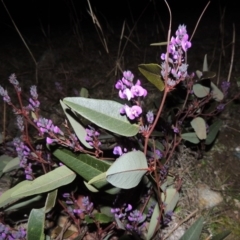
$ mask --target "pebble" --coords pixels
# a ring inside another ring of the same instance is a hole
[[[212,208],[219,204],[223,201],[223,198],[220,193],[215,191],[211,190],[209,186],[205,184],[199,184],[197,187],[198,194],[198,198],[199,208],[202,209],[207,209]]]

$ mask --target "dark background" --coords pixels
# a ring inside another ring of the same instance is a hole
[[[53,30],[57,27],[66,26],[71,23],[73,16],[78,18],[83,27],[88,27],[92,22],[90,17],[87,13],[88,5],[87,0],[51,0],[47,1],[37,0],[25,0],[21,1],[11,0],[5,0],[5,3],[15,22],[22,31],[29,30],[40,30],[40,26]],[[98,18],[101,14],[103,22],[103,18],[112,24],[118,24],[122,23],[124,19],[129,19],[133,18],[136,20],[143,12],[142,20],[147,21],[153,21],[157,13],[160,15],[161,19],[164,23],[168,23],[169,15],[166,5],[163,0],[154,0],[156,1],[144,0],[91,0],[91,4],[94,11],[98,13]],[[173,24],[183,22],[189,25],[195,24],[198,18],[206,5],[208,1],[203,0],[193,1],[185,1],[169,0],[168,2],[172,12],[173,20]],[[209,19],[209,24],[211,24],[211,18],[219,17],[219,7],[226,7],[226,16],[228,21],[235,22],[239,21],[240,9],[238,6],[238,1],[231,0],[227,1],[213,0],[206,11],[203,18]],[[8,15],[1,1],[0,6],[0,22],[1,38],[15,30]]]

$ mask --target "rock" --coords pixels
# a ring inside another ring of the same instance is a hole
[[[198,196],[199,208],[203,209],[207,209],[212,208],[219,204],[223,201],[223,198],[220,193],[215,191],[211,190],[209,186],[205,184],[199,184],[197,187]]]

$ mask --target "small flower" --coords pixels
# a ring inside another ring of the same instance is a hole
[[[172,220],[173,212],[172,211],[168,211],[168,213],[167,211],[164,217],[163,222],[163,223],[165,226],[169,224]]]
[[[221,89],[222,89],[224,95],[226,95],[230,86],[230,82],[224,81],[223,81],[221,85]]]
[[[163,155],[160,150],[156,149],[155,152],[157,159],[161,159],[163,156]]]
[[[119,91],[119,97],[122,99],[128,99],[128,101],[135,96],[133,95],[132,91],[128,88],[125,88],[122,92],[122,90]]]
[[[122,81],[120,80],[119,79],[115,85],[115,88],[119,90],[124,90],[124,85]]]
[[[119,146],[115,146],[113,150],[113,154],[116,155],[120,155],[120,157],[123,153],[122,148]]]
[[[24,130],[24,125],[23,116],[19,115],[17,115],[17,125],[20,131],[23,132]]]
[[[129,71],[124,71],[123,74],[124,78],[132,82],[134,78],[134,76],[131,71],[127,70]]]
[[[140,107],[136,105],[135,105],[131,107],[130,108],[127,104],[126,106],[125,104],[124,109],[121,109],[121,113],[123,113],[124,112],[130,120],[134,120],[135,118],[140,116],[142,112],[142,111],[141,107]]]
[[[57,141],[57,140],[49,138],[48,136],[46,139],[47,144],[51,144]]]
[[[5,91],[4,89],[1,85],[0,87],[0,94],[3,98],[3,100],[9,104],[11,101],[11,100],[6,89]]]
[[[17,81],[16,76],[13,72],[13,74],[11,74],[9,78],[9,82],[15,86],[18,86],[19,84],[18,79]]]
[[[220,111],[224,110],[225,104],[220,103],[217,107],[217,110]]]
[[[132,205],[130,204],[129,203],[126,209],[125,207],[125,212],[131,211],[132,209]]]
[[[129,221],[138,223],[142,222],[144,218],[142,214],[139,210],[135,210],[129,214],[131,215],[127,217],[129,218],[128,219]]]
[[[30,87],[30,93],[33,99],[38,99],[37,88],[38,87],[34,85]]]
[[[70,194],[68,193],[64,193],[62,196],[65,198],[69,198],[70,196]]]
[[[173,126],[172,127],[172,128],[174,132],[175,133],[179,133],[179,129],[177,127]]]
[[[153,111],[148,111],[146,115],[147,121],[149,124],[152,124],[154,120],[154,116]]]
[[[145,97],[147,95],[147,91],[142,87],[141,86],[136,84],[137,85],[135,85],[131,87],[131,91],[132,95],[137,97],[141,96]]]

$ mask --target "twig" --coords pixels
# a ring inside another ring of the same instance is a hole
[[[24,44],[28,51],[31,57],[34,62],[36,70],[35,68],[36,85],[37,83],[38,85],[38,64],[32,52],[28,46],[26,42],[18,28],[14,21],[3,0],[2,1],[2,3],[4,7],[12,22],[16,30]]]
[[[5,145],[6,137],[6,121],[7,123],[6,116],[6,103],[4,100],[3,105],[3,142]]]
[[[87,0],[89,8],[89,11],[88,12],[90,16],[91,16],[96,30],[98,35],[101,42],[104,47],[105,51],[106,51],[108,55],[109,53],[109,51],[106,39],[104,35],[104,33],[98,20],[96,16],[93,12],[90,2],[90,0]]]
[[[194,216],[198,211],[198,209],[195,210],[195,211],[189,214],[186,218],[181,221],[163,238],[163,240],[166,240],[175,230],[185,222]]]
[[[232,46],[232,50],[231,59],[229,71],[227,82],[230,82],[230,80],[232,72],[233,63],[234,59],[235,47],[235,25],[233,22],[233,33]]]
[[[200,21],[207,8],[210,3],[210,1],[209,1],[202,12],[197,22],[193,32],[191,36],[190,41],[191,41],[196,31]]]

